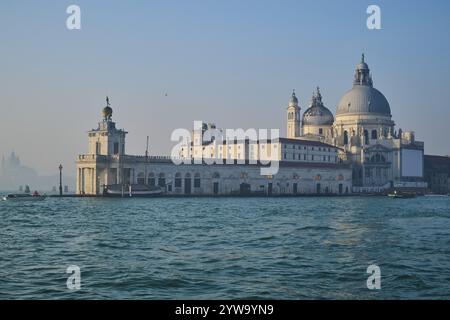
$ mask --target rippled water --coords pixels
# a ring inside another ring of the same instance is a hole
[[[0,299],[53,299],[58,298],[105,299],[211,299],[244,298],[309,299],[313,298],[342,299],[429,298],[450,299],[450,197],[421,197],[414,199],[392,199],[377,197],[345,197],[341,198],[167,198],[149,199],[53,198],[37,203],[0,202]],[[81,290],[74,292],[66,288],[66,267],[77,264],[81,269]],[[381,290],[368,290],[366,268],[374,263],[381,268]]]

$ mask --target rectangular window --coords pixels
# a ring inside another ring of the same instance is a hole
[[[118,153],[119,155],[119,143],[114,143],[114,147],[113,154],[117,155]]]
[[[201,182],[200,178],[195,178],[194,181],[194,188],[200,188],[201,184]]]

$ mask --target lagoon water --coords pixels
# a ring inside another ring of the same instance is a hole
[[[0,299],[272,299],[450,299],[450,197],[420,197],[413,199],[392,199],[381,197],[348,197],[332,198],[307,197],[303,198],[165,198],[143,199],[49,198],[42,202],[30,203],[0,202]],[[81,270],[81,290],[68,291],[66,267],[77,264]],[[381,290],[367,290],[367,266],[377,264],[381,270]]]

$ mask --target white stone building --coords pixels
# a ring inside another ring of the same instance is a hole
[[[219,143],[215,140],[204,141],[203,132],[208,129],[216,129],[213,125],[206,125],[198,132],[193,133],[193,142],[185,147],[177,160],[183,160],[183,164],[176,165],[170,157],[154,156],[133,156],[125,154],[125,137],[127,132],[117,129],[112,119],[112,110],[109,105],[103,110],[103,120],[99,123],[97,128],[89,131],[88,154],[79,155],[77,161],[77,195],[101,195],[107,186],[118,185],[140,185],[159,186],[168,195],[232,195],[236,194],[285,195],[330,194],[349,194],[352,189],[351,170],[350,165],[341,159],[342,152],[339,148],[317,141],[280,138],[272,140],[257,141],[253,144],[248,140]],[[268,167],[268,163],[260,160],[269,160],[276,163],[278,168],[276,174],[262,174],[261,168]],[[196,165],[194,159],[202,157],[216,160],[216,164],[207,164],[203,161]]]

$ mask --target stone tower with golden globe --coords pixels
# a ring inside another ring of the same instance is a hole
[[[127,133],[123,130],[116,128],[116,124],[112,120],[113,109],[111,108],[109,98],[106,96],[106,106],[102,110],[102,114],[103,118],[101,122],[99,122],[97,130],[96,128],[88,132],[89,138],[89,154],[104,156],[125,155],[125,137]]]

